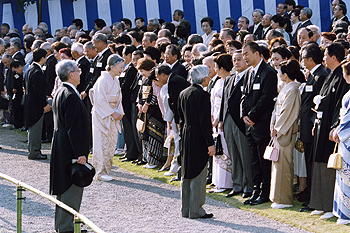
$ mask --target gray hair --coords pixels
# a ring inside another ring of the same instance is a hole
[[[311,29],[310,30],[313,31],[312,29],[314,29],[317,33],[317,35],[320,35],[320,28],[318,26],[314,25],[309,25],[305,28]]]
[[[198,43],[194,45],[193,48],[194,49],[198,49],[196,50],[200,53],[204,52],[208,50],[208,48],[205,44],[201,43]]]
[[[62,60],[56,64],[56,73],[62,82],[64,82],[68,80],[71,72],[74,72],[77,67],[76,62],[71,60]]]
[[[92,39],[98,42],[98,41],[102,41],[103,43],[107,44],[107,36],[105,34],[101,33],[96,33],[93,37]]]
[[[209,77],[209,67],[205,65],[196,65],[198,66],[194,66],[189,72],[190,77],[193,84],[199,84],[203,83],[205,77]]]
[[[106,70],[108,71],[111,70],[111,66],[113,66],[119,63],[124,62],[124,59],[118,55],[117,54],[113,54],[109,56],[107,62]]]
[[[79,55],[83,55],[84,49],[83,44],[79,43],[74,43],[71,48],[71,49],[72,54],[75,50]]]
[[[313,13],[311,9],[307,7],[303,7],[305,8],[301,9],[301,13],[302,11],[304,15],[305,13],[307,17],[309,20],[312,16],[312,12]]]
[[[52,54],[53,50],[51,47],[51,44],[49,42],[45,42],[41,44],[40,47],[41,48],[46,50],[50,50]]]
[[[3,53],[3,58],[5,58],[11,61],[12,59],[12,55],[11,55],[7,53],[5,53],[4,55]]]
[[[33,26],[29,24],[27,24],[23,25],[28,27],[28,30],[33,31]]]
[[[89,48],[91,50],[95,49],[92,42],[90,41],[84,44],[84,49],[87,48]]]
[[[31,50],[34,51],[36,49],[40,48],[41,44],[45,42],[41,40],[35,40],[32,45]]]
[[[69,46],[71,46],[72,43],[70,38],[67,36],[65,36],[61,38],[60,42],[61,42]]]
[[[47,33],[48,31],[48,26],[45,22],[41,22],[40,24],[39,22],[38,28],[42,29],[44,33]]]
[[[21,39],[17,37],[14,37],[10,39],[10,42],[11,44],[19,49],[23,48],[22,47],[22,43]]]
[[[155,26],[159,27],[159,20],[156,18],[152,18],[148,20],[148,22],[152,22],[152,25]]]
[[[260,9],[256,9],[252,12],[254,13],[255,12],[259,13],[260,17],[263,17],[264,16],[264,12]]]

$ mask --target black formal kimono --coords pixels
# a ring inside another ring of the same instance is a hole
[[[342,99],[344,95],[349,89],[350,85],[346,83],[343,77],[341,65],[339,65],[326,79],[319,93],[323,98],[317,109],[318,112],[314,127],[314,146],[313,155],[314,161],[313,166],[310,204],[310,208],[312,208],[326,212],[333,212],[333,198],[335,183],[335,169],[328,169],[327,164],[329,156],[333,153],[335,143],[329,140],[329,132],[339,124],[339,115]]]
[[[54,87],[56,76],[56,74],[55,67],[57,63],[57,60],[53,54],[52,54],[48,56],[47,59],[45,66],[43,67],[45,76],[46,85],[45,92],[46,96],[51,96]]]

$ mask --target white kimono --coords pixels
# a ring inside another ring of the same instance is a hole
[[[90,89],[89,97],[93,105],[92,112],[92,121],[93,143],[93,165],[96,170],[96,176],[106,175],[110,175],[110,171],[112,166],[113,157],[117,142],[118,136],[118,131],[121,132],[120,120],[116,121],[111,115],[115,112],[124,116],[122,104],[122,96],[118,78],[114,77],[114,80],[107,71],[102,71],[101,75],[96,82],[92,89]]]

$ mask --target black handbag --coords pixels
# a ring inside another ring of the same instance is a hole
[[[216,155],[223,155],[223,151],[221,139],[221,135],[217,133],[213,134],[214,143],[216,152],[215,156]]]

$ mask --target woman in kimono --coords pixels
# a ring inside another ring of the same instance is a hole
[[[137,106],[140,113],[140,117],[142,120],[146,119],[146,128],[144,133],[140,134],[142,140],[142,144],[143,158],[147,163],[142,167],[152,169],[163,163],[163,147],[164,141],[165,125],[157,96],[161,95],[160,94],[160,88],[151,80],[155,80],[155,74],[153,70],[156,64],[150,59],[146,58],[141,58],[138,62],[137,68],[143,76],[142,85],[139,91],[139,94],[137,102]]]
[[[282,63],[278,74],[280,78],[285,84],[278,95],[274,110],[272,114],[270,126],[271,129],[272,139],[279,150],[279,157],[276,162],[272,162],[271,173],[271,177],[270,200],[274,203],[270,206],[275,209],[290,207],[293,205],[293,178],[294,174],[293,157],[293,149],[295,144],[301,100],[299,88],[300,83],[295,81],[295,78],[300,69],[299,63],[293,59]]]
[[[228,150],[224,136],[224,132],[222,130],[218,129],[218,125],[220,113],[221,103],[225,78],[229,76],[233,66],[232,60],[232,56],[228,54],[223,54],[218,56],[214,58],[215,64],[215,70],[220,78],[215,84],[211,92],[211,113],[213,128],[213,132],[221,134],[221,139],[223,150],[223,155],[214,155],[213,160],[212,182],[216,186],[208,192],[213,192],[217,193],[226,191],[228,189],[233,189],[232,176],[232,171],[231,167],[232,163]]]
[[[100,76],[97,80],[92,89],[90,89],[89,97],[93,105],[92,112],[92,122],[93,144],[93,165],[96,170],[96,179],[104,181],[111,181],[113,178],[109,175],[112,167],[113,157],[117,142],[118,134],[121,130],[121,125],[120,121],[124,114],[122,103],[122,97],[121,90],[117,76],[121,74],[124,68],[124,59],[117,55],[110,55],[107,61],[106,71],[102,71]]]
[[[339,126],[335,129],[333,134],[333,138],[335,142],[339,143],[339,152],[342,157],[342,168],[336,170],[336,178],[334,195],[333,214],[338,217],[337,224],[350,224],[350,209],[349,205],[350,201],[349,197],[350,189],[350,178],[349,174],[350,166],[350,106],[350,90],[344,96],[342,100],[342,108],[340,111],[340,118],[341,120]],[[350,61],[348,61],[342,65],[343,71],[343,76],[346,82],[350,85]]]

